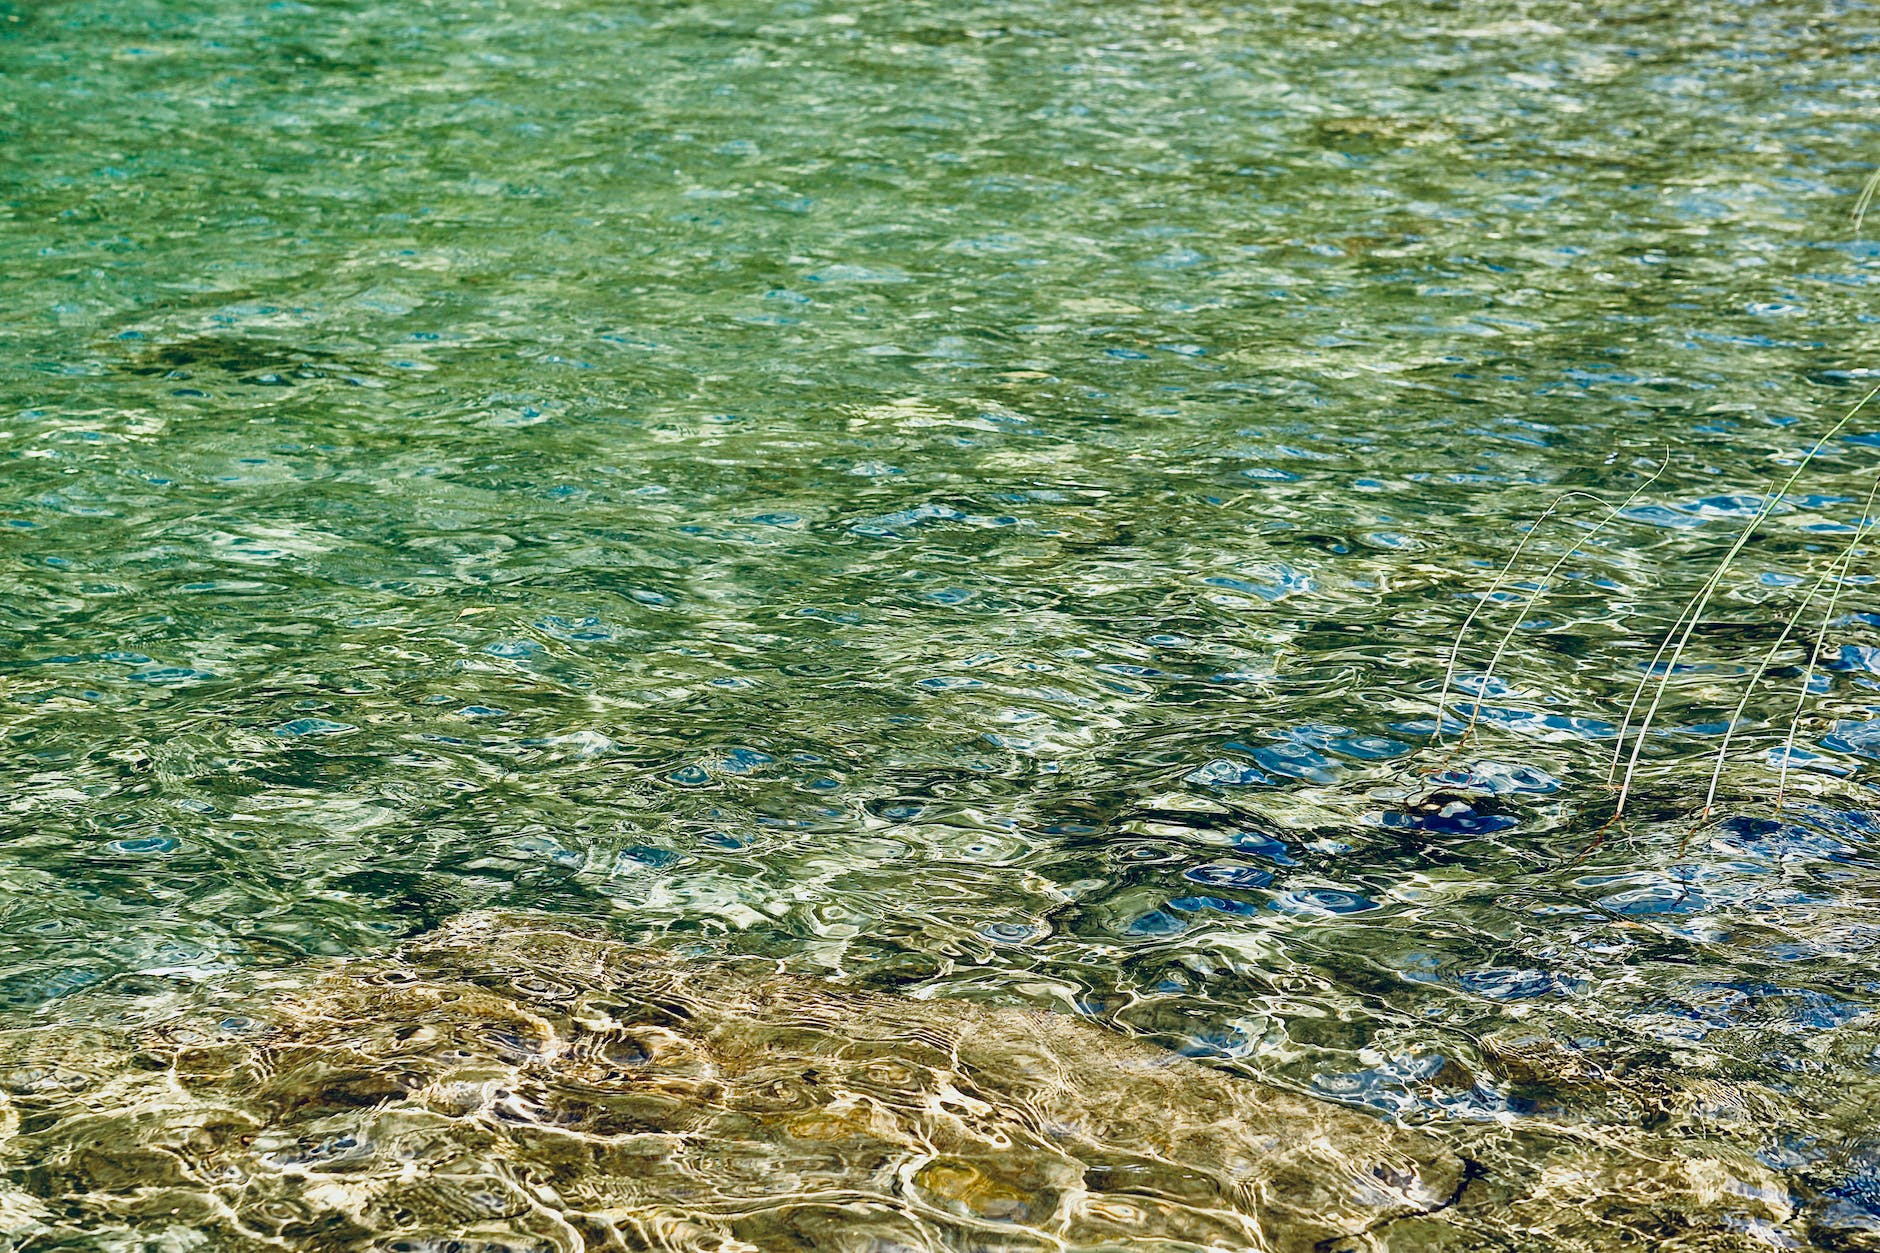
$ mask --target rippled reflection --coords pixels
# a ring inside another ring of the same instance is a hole
[[[1061,1016],[848,990],[755,967],[689,964],[504,917],[477,917],[387,961],[294,972],[206,994],[130,987],[85,1008],[129,1005],[99,1025],[0,1033],[7,1120],[0,1134],[0,1213],[31,1248],[134,1235],[148,1247],[453,1249],[1267,1248],[1304,1251],[1454,1200],[1464,1163],[1427,1136],[1215,1071]]]
[[[1878,617],[1864,551],[1830,623],[1803,620],[1733,729],[1717,815],[1696,814],[1750,674],[1857,526],[1880,456],[1880,412],[1860,414],[1771,509],[1673,666],[1653,654],[1682,606],[1809,445],[1868,388],[1876,249],[1849,221],[1870,164],[1876,27],[1842,2],[1394,5],[752,0],[748,3],[0,0],[0,130],[5,137],[0,323],[0,739],[0,1016],[53,1023],[126,980],[312,979],[307,963],[378,953],[475,910],[512,907],[903,993],[1048,1008],[1291,1088],[1458,1135],[1508,1198],[1715,1189],[1741,1240],[1871,1241],[1880,1219],[1870,1122],[1853,1113],[1873,1074]],[[1686,1176],[1544,1172],[1538,1136],[1605,1145],[1659,1130],[1706,1148]],[[1667,676],[1625,824],[1610,826],[1609,765],[1637,683]],[[1662,465],[1660,478],[1596,536],[1600,505],[1563,503],[1500,587],[1495,572],[1561,489],[1622,499]],[[1660,1239],[1650,1224],[1534,1214],[1535,1240]],[[1748,1103],[1659,1096],[1695,1075]]]

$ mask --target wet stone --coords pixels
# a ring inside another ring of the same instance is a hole
[[[188,1230],[218,1249],[953,1248],[1313,1249],[1449,1203],[1463,1181],[1464,1162],[1432,1138],[1341,1107],[1243,1079],[1071,1018],[1028,1010],[860,991],[738,963],[689,961],[512,917],[472,916],[382,959],[297,967],[218,989],[144,998],[133,1022],[101,997],[98,1027],[34,1026],[0,1032],[0,1073],[89,1075],[91,1082],[10,1083],[0,1106],[0,1216],[34,1247],[166,1247]],[[253,1001],[236,1030],[230,1001]]]

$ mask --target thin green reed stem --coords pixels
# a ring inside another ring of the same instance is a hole
[[[1730,719],[1716,758],[1700,817],[1708,818],[1712,812],[1728,752],[1737,728],[1757,687],[1817,595],[1833,581],[1836,589],[1830,599],[1828,612],[1831,617],[1839,589],[1839,581],[1850,563],[1855,548],[1866,533],[1876,493],[1880,493],[1880,481],[1876,481],[1864,505],[1860,523],[1853,538],[1814,582],[1753,673]],[[1810,654],[1808,675],[1803,679],[1803,698],[1811,680],[1815,654]],[[1790,734],[1792,742],[1795,725],[1792,721]],[[1788,754],[1785,749],[1783,764],[1786,768]],[[1780,783],[1777,802],[1780,809]]]
[[[1685,615],[1692,613],[1709,587],[1708,583],[1690,598],[1658,646],[1636,685],[1621,722],[1606,783],[1610,786],[1616,782],[1623,757],[1626,736],[1632,726],[1638,704],[1664,656],[1671,647],[1679,625],[1683,623]],[[1762,495],[1765,500],[1776,491],[1776,479],[1772,477],[1764,487]]]
[[[1657,468],[1619,504],[1611,506],[1603,517],[1549,567],[1534,595],[1525,602],[1516,618],[1503,634],[1485,671],[1485,679],[1491,679],[1506,650],[1531,611],[1544,595],[1548,586],[1566,563],[1579,553],[1581,547],[1614,521],[1660,478],[1668,467],[1671,453],[1668,448]],[[1468,723],[1458,741],[1466,741],[1477,725],[1481,709],[1482,692],[1477,692]]]
[[[1780,487],[1769,493],[1761,506],[1733,543],[1679,620],[1673,624],[1671,634],[1677,634],[1680,624],[1684,628],[1665,668],[1639,728],[1620,788],[1614,818],[1623,814],[1645,741],[1658,708],[1685,649],[1712,596],[1730,565],[1748,543],[1761,523],[1789,492],[1818,454],[1880,391],[1879,385],[1865,394],[1820,437]],[[1618,751],[1622,752],[1624,730],[1622,726]],[[1652,671],[1648,669],[1640,687],[1650,679]]]
[[[1880,480],[1877,480],[1867,499],[1859,526],[1840,558],[1839,569],[1817,636],[1807,662],[1778,770],[1778,787],[1775,806],[1778,811],[1783,808],[1786,790],[1786,781],[1803,708],[1813,680],[1816,664],[1826,639],[1847,573],[1852,564],[1857,546],[1873,526],[1872,512],[1876,494],[1880,494]]]
[[[1516,546],[1493,581],[1487,594],[1476,602],[1460,627],[1450,650],[1443,682],[1437,701],[1432,744],[1440,744],[1448,694],[1452,688],[1461,647],[1469,629],[1485,605],[1492,602],[1528,545],[1538,533],[1542,525],[1569,499],[1582,496],[1602,504],[1603,500],[1581,489],[1565,490],[1542,512]]]
[[[1880,171],[1876,171],[1866,182],[1857,200],[1854,211],[1854,235],[1858,239],[1865,216],[1880,189]]]

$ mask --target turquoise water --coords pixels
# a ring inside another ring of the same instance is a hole
[[[1824,592],[1743,714],[1712,822],[1697,822],[1714,755],[1750,672],[1854,532],[1880,459],[1880,412],[1856,414],[1779,502],[1722,580],[1650,730],[1624,824],[1610,826],[1613,737],[1672,620],[1773,487],[1870,385],[1880,246],[1855,233],[1853,204],[1880,151],[1871,121],[1880,18],[1861,4],[1190,4],[272,3],[57,0],[0,6],[0,484],[6,805],[0,835],[0,1003],[37,1022],[132,975],[179,983],[374,951],[483,907],[541,911],[905,991],[1052,1006],[1317,1094],[1431,1125],[1638,1126],[1740,1146],[1783,1174],[1790,1208],[1743,1228],[1802,1242],[1876,1238],[1880,1143],[1871,1139],[1877,838],[1867,758],[1880,756],[1880,621],[1865,548],[1816,648]],[[1636,1088],[1566,1085],[1560,1072],[1692,1077],[1761,1099],[1641,1114]],[[1572,552],[1602,507],[1563,504],[1501,586],[1495,572],[1564,486],[1620,500],[1664,466],[1627,513]],[[1461,751],[1429,745],[1453,641],[1475,607],[1447,704],[1451,744],[1479,698],[1481,725]],[[1804,711],[1779,815],[1776,764],[1802,686]]]

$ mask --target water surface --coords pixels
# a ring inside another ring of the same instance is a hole
[[[34,1022],[131,977],[190,982],[378,951],[478,908],[519,908],[906,992],[1051,1007],[1309,1092],[1463,1136],[1503,1124],[1726,1146],[1779,1173],[1785,1196],[1731,1217],[1717,1240],[1856,1242],[1880,1230],[1880,1142],[1872,1136],[1876,836],[1867,760],[1880,754],[1880,614],[1862,557],[1806,675],[1826,595],[1787,642],[1732,743],[1715,821],[1695,822],[1714,754],[1750,672],[1854,532],[1880,461],[1880,411],[1855,416],[1779,502],[1721,583],[1647,735],[1627,824],[1609,827],[1608,764],[1634,688],[1685,600],[1814,440],[1870,388],[1877,246],[1851,220],[1872,160],[1877,15],[1863,4],[1182,4],[442,3],[53,0],[0,6],[0,458],[6,810],[0,850],[0,1004]],[[1577,552],[1600,507],[1563,505],[1497,591],[1496,569],[1565,486],[1621,499],[1663,463],[1661,478]],[[1445,719],[1480,723],[1461,751],[1429,745],[1456,631],[1493,589],[1463,645]],[[1810,689],[1778,813],[1776,769],[1802,684]]]

